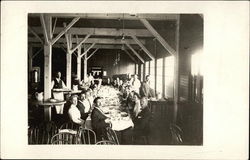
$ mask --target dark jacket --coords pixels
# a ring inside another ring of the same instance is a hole
[[[81,115],[81,119],[86,120],[88,116],[89,113],[87,113],[89,112],[85,113],[85,107],[79,100],[76,107],[79,109]]]
[[[60,78],[59,83],[56,79],[55,77],[54,81],[54,85],[53,88],[55,89],[59,89],[63,88],[62,80]]]
[[[136,135],[147,135],[149,132],[149,128],[150,130],[149,126],[150,122],[152,116],[150,111],[148,107],[145,108],[139,113],[137,117],[135,117],[133,121],[134,123],[134,130]]]
[[[105,122],[105,119],[109,118],[108,117],[98,109],[96,107],[92,110],[91,117],[91,123],[92,127],[96,134],[98,140],[101,140],[102,136],[104,138],[106,138],[106,127],[110,126],[108,125],[110,124]]]

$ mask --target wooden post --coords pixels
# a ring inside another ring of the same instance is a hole
[[[85,54],[84,57],[84,80],[86,80],[87,76],[87,54]]]
[[[81,79],[81,46],[78,47],[77,58],[77,76],[80,81]]]
[[[163,78],[162,76],[163,80],[162,78],[163,82],[162,80],[163,84],[163,92],[162,90],[163,94],[162,92],[163,99],[166,95],[165,93],[166,91],[166,87],[165,83],[166,85],[165,80],[166,82],[165,75],[165,71],[166,65],[165,60],[166,62],[166,57],[164,57],[163,60],[163,74],[162,72]]]
[[[71,74],[72,58],[70,48],[72,47],[72,43],[71,39],[72,41],[71,36],[72,38],[71,34],[68,34],[69,43],[69,47],[67,48],[66,63],[66,83],[68,88],[71,89]]]
[[[52,60],[52,47],[51,43],[45,43],[44,48],[44,99],[46,100],[50,98],[51,98],[51,78]],[[51,35],[52,27],[52,18],[50,16],[46,15],[45,14],[44,18],[46,30],[47,31],[46,33],[49,41],[52,37],[52,33]]]
[[[174,54],[175,61],[174,68],[174,115],[173,119],[174,123],[176,123],[178,110],[179,94],[179,37],[180,21],[180,16],[178,15],[176,23],[176,54]]]
[[[28,49],[28,66],[29,68],[28,69],[29,73],[28,71],[29,78],[29,82],[33,81],[32,80],[32,65],[33,61],[32,63],[33,58],[32,60],[33,51],[33,47],[31,45]]]
[[[52,38],[52,20],[51,16],[46,16],[48,15],[44,16],[45,26],[47,32],[44,34],[47,34],[48,39],[48,43],[45,43],[44,48],[44,100],[49,100],[47,99],[51,98],[51,79],[52,61],[52,46],[50,42],[50,41]],[[45,117],[44,118],[49,121],[51,120],[51,108],[49,107],[45,107],[44,109],[44,113]]]
[[[143,66],[143,81],[145,81],[146,71],[146,63],[144,63]]]

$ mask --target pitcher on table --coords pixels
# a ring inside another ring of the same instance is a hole
[[[63,101],[64,99],[64,97],[62,89],[67,89],[66,85],[65,84],[61,79],[61,72],[57,71],[59,72],[56,72],[56,75],[51,84],[52,84],[52,85],[51,89],[52,87],[53,98],[57,100]],[[55,105],[56,109],[56,113],[59,114],[63,114],[63,109],[64,105]]]

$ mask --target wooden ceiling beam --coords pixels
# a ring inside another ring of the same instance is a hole
[[[50,42],[48,35],[48,34],[45,22],[44,15],[45,14],[40,14],[40,19],[42,26],[42,32],[44,36],[44,38],[45,44],[49,44]],[[38,31],[37,33],[39,34]]]
[[[123,34],[126,35],[134,35],[138,37],[155,37],[146,29],[124,29],[106,28],[83,28],[73,27],[67,32],[76,35],[85,35],[90,34],[94,36],[122,36]],[[43,33],[43,31],[41,27],[32,27],[35,32],[36,30],[36,33],[41,34]],[[59,34],[62,29],[63,31],[63,27],[56,27],[54,33],[55,34]]]
[[[142,49],[151,59],[152,60],[156,59],[155,58],[151,53],[141,42],[136,36],[132,35],[131,36],[134,40]]]
[[[87,58],[87,60],[93,56],[97,51],[99,48],[96,48]]]
[[[36,32],[29,26],[28,25],[28,30],[42,43],[40,44],[44,44],[44,42]]]
[[[73,19],[60,33],[51,41],[52,45],[69,30],[80,18],[81,17],[77,17]]]
[[[175,55],[176,53],[176,52],[166,41],[153,27],[146,19],[141,18],[140,20],[144,25],[157,39],[162,45],[170,54]]]
[[[124,43],[125,43],[130,50],[132,50],[132,51],[138,58],[142,63],[145,63],[144,59],[132,48],[132,46],[125,41]]]
[[[88,38],[87,40],[82,43],[90,43],[105,44],[123,44],[123,42],[122,41],[118,39],[104,38]],[[38,39],[34,38],[28,38],[28,42],[33,42],[31,43],[35,42],[33,43],[37,42],[41,42]],[[126,39],[126,41],[130,44],[136,44],[137,46],[137,42],[133,41],[135,40],[130,39]],[[66,39],[65,38],[61,38],[56,42],[59,43],[65,43],[66,41]],[[76,38],[72,38],[72,43],[75,44],[77,43],[77,39]],[[145,45],[145,40],[140,40],[143,45]],[[77,38],[81,41],[82,39],[82,41],[86,38]]]
[[[129,52],[128,50],[124,49],[124,52],[136,63],[138,63],[135,59]]]
[[[85,42],[86,42],[86,40],[92,35],[90,34],[89,34],[85,36],[85,38],[80,41],[75,47],[76,48],[74,48],[70,51],[73,52]],[[76,38],[76,42],[80,39]]]
[[[107,14],[103,13],[45,13],[53,17],[61,18],[65,18],[80,17],[86,19],[115,19],[120,20],[118,19],[133,20],[137,20],[140,18],[145,18],[149,20],[176,20],[178,14],[146,14],[128,13],[111,13]],[[36,13],[32,13],[28,15],[32,17],[36,17],[37,15]]]
[[[104,49],[121,49],[122,47],[122,45],[120,44],[94,44],[96,45],[91,48],[93,49],[97,49],[95,48]],[[44,46],[39,43],[31,43],[28,45],[32,45],[32,47],[41,47]],[[53,48],[61,48],[63,43],[57,43],[53,45]],[[135,45],[132,47],[136,50],[138,50],[141,48],[137,45]],[[86,48],[87,48],[92,45],[90,44],[85,44]],[[62,46],[65,48],[66,48],[66,45]]]
[[[92,48],[93,48],[93,46],[97,43],[94,43],[92,44],[88,47],[89,48],[85,50],[81,55],[82,58],[85,54],[87,54],[88,51]]]

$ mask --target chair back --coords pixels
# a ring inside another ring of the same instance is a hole
[[[171,136],[172,140],[171,138],[171,143],[174,145],[178,145],[183,143],[182,134],[183,133],[181,128],[177,125],[172,123],[171,125],[170,123],[170,128]]]
[[[95,144],[97,145],[117,145],[117,144],[111,141],[103,140],[104,141],[100,141]]]
[[[118,145],[119,145],[119,141],[116,133],[112,128],[108,127],[105,129],[107,130],[107,134],[108,140],[113,142]]]
[[[56,124],[52,121],[48,122],[45,122],[40,124],[39,126],[40,132],[43,132],[42,139],[42,144],[49,144],[52,137],[54,135],[58,133],[58,128]]]
[[[37,127],[33,126],[29,128],[28,131],[28,144],[38,144],[39,140],[39,128]]]
[[[57,127],[53,121],[49,122],[43,122],[38,125],[31,126],[28,130],[28,143],[31,144],[49,144],[50,142],[51,137],[58,132],[58,128]]]
[[[75,123],[71,121],[70,121],[68,122],[67,122],[61,125],[60,128],[61,129],[70,129],[78,131],[81,126],[81,125]]]
[[[78,136],[77,136],[78,138],[77,143],[80,144],[95,144],[96,142],[96,135],[94,131],[90,129],[86,128],[80,128],[79,133],[78,131]]]
[[[76,140],[77,138],[75,134],[70,133],[66,132],[66,133],[64,132],[62,133],[58,133],[53,136],[52,136],[51,140],[51,144],[59,145],[68,144],[76,144]]]

